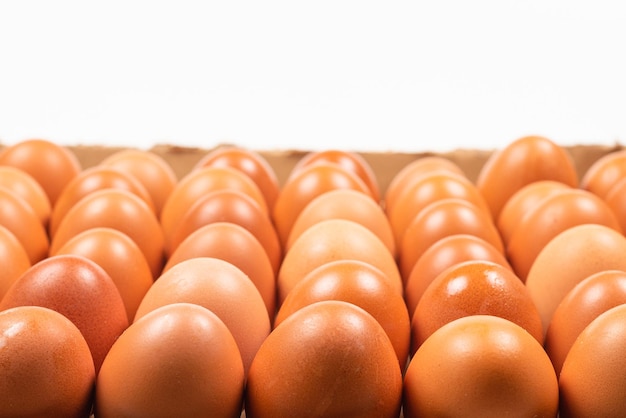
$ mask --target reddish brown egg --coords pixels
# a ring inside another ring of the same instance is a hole
[[[116,188],[129,191],[144,200],[149,207],[154,211],[155,209],[150,195],[142,184],[133,177],[116,168],[96,166],[84,170],[71,180],[62,191],[57,200],[51,216],[49,230],[51,236],[54,236],[59,225],[69,210],[79,201],[84,197],[93,192],[109,188]]]
[[[382,271],[366,262],[354,260],[338,260],[321,265],[313,270],[295,286],[286,298],[277,314],[274,325],[277,326],[293,313],[300,309],[313,303],[325,300],[341,300],[352,303],[364,309],[378,321],[387,334],[395,350],[401,368],[403,371],[408,357],[410,341],[410,326],[409,317],[406,306],[402,297]]]
[[[2,398],[0,405],[0,416],[7,417],[86,418],[90,416],[95,378],[94,366],[89,348],[78,328],[64,316],[53,310],[37,306],[22,306],[0,311],[0,333],[1,337],[0,362],[2,369],[0,376],[0,391]]]
[[[626,304],[621,304],[606,311],[591,321],[575,340],[563,364],[559,378],[560,398],[560,417],[566,418],[575,417],[620,417],[626,413],[626,385],[623,378],[626,373],[626,362],[623,354],[626,350]]]
[[[52,240],[49,253],[53,254],[70,239],[79,233],[95,227],[107,227],[119,230],[129,236],[141,249],[150,267],[153,277],[157,277],[160,273],[165,260],[164,239],[160,225],[153,210],[140,198],[131,192],[120,189],[104,189],[90,193],[72,207],[61,222]]]
[[[604,199],[616,183],[626,177],[626,149],[611,152],[597,159],[585,172],[580,182],[580,187],[593,193]]]
[[[206,194],[198,199],[189,209],[174,228],[170,237],[167,247],[169,256],[187,236],[202,226],[215,222],[231,222],[242,226],[251,232],[259,241],[266,251],[276,274],[282,260],[282,248],[276,231],[270,217],[257,202],[248,195],[238,190],[221,189]]]
[[[626,232],[626,176],[624,178],[616,182],[603,199],[616,217],[622,232]]]
[[[28,173],[42,186],[48,197],[50,203],[53,208],[57,199],[66,184],[80,172],[82,168],[80,163],[74,153],[68,148],[44,139],[27,139],[6,147],[0,153],[0,165],[6,165],[18,168]]]
[[[327,262],[344,259],[351,259],[364,261],[378,268],[389,278],[389,282],[394,286],[400,295],[403,291],[403,287],[396,261],[379,238],[372,232],[362,225],[353,221],[342,219],[331,219],[319,222],[308,229],[297,239],[286,253],[277,278],[278,301],[280,305],[295,285],[314,269]]]
[[[0,224],[0,265],[3,267],[0,270],[0,300],[13,283],[27,270],[32,266],[26,251],[20,242],[10,230]]]
[[[25,171],[15,167],[4,165],[0,165],[0,186],[8,188],[25,200],[34,211],[43,225],[47,227],[52,210],[50,202],[45,191],[39,183],[29,174]]]
[[[276,279],[271,263],[263,247],[250,231],[239,225],[229,222],[215,222],[199,228],[185,239],[176,249],[168,260],[164,268],[164,273],[182,261],[197,257],[213,257],[228,261],[243,271],[256,286],[264,301],[270,318],[274,318],[276,306]]]
[[[252,179],[242,172],[232,167],[215,167],[209,166],[194,170],[182,178],[171,192],[162,209],[160,219],[161,225],[166,241],[169,241],[173,231],[190,208],[202,197],[211,192],[223,189],[237,190],[247,194],[255,200],[265,212],[269,214],[264,196]]]
[[[584,224],[569,228],[559,234],[546,244],[538,255],[530,270],[526,280],[526,285],[541,315],[544,331],[548,328],[557,307],[570,290],[585,278],[595,273],[606,270],[626,270],[626,237],[614,229],[603,225],[593,224]]]
[[[259,152],[245,148],[233,146],[221,146],[209,152],[200,159],[195,165],[193,169],[210,166],[219,167],[231,167],[241,171],[252,179],[259,188],[264,196],[270,213],[273,208],[280,190],[278,179],[274,170],[268,162]]]
[[[271,330],[271,322],[263,298],[248,276],[240,269],[228,262],[217,258],[195,257],[178,263],[161,275],[146,294],[138,309],[134,322],[160,307],[169,304],[182,302],[198,304],[210,310],[218,316],[228,328],[237,343],[246,374],[258,349]]]
[[[480,260],[472,260],[453,265],[437,276],[424,292],[415,309],[412,319],[412,353],[434,332],[446,323],[458,318],[471,315],[494,315],[510,320],[523,328],[543,345],[544,335],[540,315],[523,283],[511,270],[496,263]]]
[[[315,198],[326,192],[339,189],[350,189],[359,191],[371,196],[371,193],[364,182],[355,174],[338,165],[329,163],[318,163],[304,167],[290,177],[284,185],[280,192],[273,210],[272,217],[282,245],[286,245],[292,226],[303,209]]]
[[[467,261],[477,260],[490,261],[512,270],[512,268],[504,255],[488,241],[471,234],[454,234],[438,240],[427,249],[415,264],[408,278],[405,288],[405,299],[411,318],[418,302],[426,289],[435,278],[446,269],[456,264]]]
[[[0,186],[0,224],[8,229],[19,241],[27,253],[31,264],[33,264],[43,259],[47,256],[50,245],[49,239],[45,228],[32,208],[27,202],[12,191],[6,187]]]
[[[347,219],[360,223],[376,234],[387,247],[392,255],[396,257],[396,247],[392,229],[386,216],[381,206],[368,195],[352,189],[339,189],[323,193],[309,202],[302,210],[292,226],[286,246],[287,251],[296,239],[309,227],[320,221],[334,218]]]
[[[100,162],[100,165],[119,169],[124,172],[131,175],[141,182],[145,188],[149,193],[154,204],[156,213],[159,215],[166,200],[178,181],[176,174],[173,169],[163,157],[151,151],[136,149],[123,149],[112,154]]]
[[[250,418],[270,418],[313,416],[352,416],[397,418],[400,412],[402,389],[402,375],[395,352],[387,335],[379,323],[366,311],[348,302],[332,300],[317,302],[300,309],[275,328],[261,346],[250,368],[245,399],[246,416]]]
[[[214,312],[195,304],[185,303],[175,303],[156,309],[129,326],[112,347],[104,362],[97,378],[95,394],[95,416],[102,418],[116,418],[124,416],[147,417],[239,417],[241,412],[244,386],[244,375],[242,363],[235,340],[226,326]]]
[[[119,230],[107,227],[94,227],[77,234],[71,238],[52,255],[71,254],[82,256],[94,261],[104,269],[116,285],[124,303],[129,323],[133,320],[136,311],[146,293],[153,283],[153,277],[148,263],[143,253],[136,243],[127,235]]]
[[[539,342],[522,327],[506,319],[491,315],[471,315],[450,322],[433,333],[413,356],[406,372],[404,383],[403,411],[406,418],[439,416],[522,417],[556,417],[558,413],[559,397],[557,377],[547,355]]]
[[[462,234],[468,234],[476,236],[485,240],[495,247],[499,252],[504,253],[504,247],[498,230],[489,215],[482,209],[467,200],[458,198],[444,198],[427,205],[415,216],[407,226],[403,235],[399,252],[400,269],[405,285],[415,264],[429,247],[441,239],[451,235]]]
[[[31,267],[11,286],[0,303],[0,310],[27,305],[41,306],[52,309],[64,315],[73,322],[83,335],[90,349],[97,375],[103,360],[112,344],[128,326],[128,319],[123,301],[116,286],[103,268],[85,257],[72,255],[59,255],[44,259]]]
[[[493,218],[498,219],[501,210],[509,198],[525,185],[541,180],[552,180],[561,182],[572,187],[578,187],[578,177],[574,163],[568,151],[549,139],[541,136],[524,136],[510,143],[505,147],[492,153],[481,169],[475,184],[490,207]]]
[[[507,257],[519,277],[525,281],[532,264],[543,247],[553,238],[561,232],[571,227],[582,224],[601,224],[621,232],[617,219],[607,204],[601,199],[590,192],[580,189],[571,188],[550,195],[536,204],[519,223],[511,235],[507,249]]]
[[[613,307],[626,302],[626,272],[618,270],[606,270],[591,275],[580,282],[570,290],[557,307],[546,333],[544,346],[551,359],[557,373],[560,373],[563,363],[572,345],[578,336],[589,323],[603,312]]]

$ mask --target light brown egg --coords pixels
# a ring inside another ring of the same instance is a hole
[[[246,375],[250,365],[258,349],[271,330],[271,322],[262,297],[255,285],[243,271],[232,264],[222,259],[205,257],[196,257],[182,261],[166,271],[158,278],[146,294],[137,311],[134,323],[149,313],[164,305],[181,302],[198,304],[210,310],[220,318],[228,328],[237,343]]]
[[[20,242],[10,230],[4,226],[0,225],[0,265],[3,269],[0,269],[0,300],[13,283],[27,270],[32,266],[27,253],[23,246]]]
[[[27,139],[6,147],[0,153],[0,165],[6,165],[18,168],[28,173],[42,186],[48,197],[52,208],[55,204],[57,199],[65,185],[82,170],[81,164],[75,154],[68,148],[44,139]]]
[[[307,416],[362,416],[397,418],[400,412],[402,389],[402,375],[395,352],[387,335],[379,323],[366,311],[349,302],[330,300],[317,302],[300,309],[275,328],[261,346],[252,364],[248,378],[245,401],[246,416],[252,418],[287,418]]]
[[[607,204],[597,196],[590,192],[581,189],[571,188],[549,195],[536,204],[519,223],[511,235],[506,252],[507,256],[514,270],[521,279],[525,281],[532,264],[543,247],[553,238],[561,232],[571,227],[582,224],[601,224],[621,232],[619,222]]]
[[[568,292],[585,278],[595,273],[606,270],[626,270],[626,237],[614,229],[599,224],[585,224],[572,227],[560,233],[544,246],[542,250],[537,256],[530,270],[526,280],[526,285],[541,315],[544,331],[548,328],[555,310]]]
[[[250,149],[234,146],[220,146],[204,155],[195,165],[193,169],[210,166],[219,167],[231,167],[241,171],[252,179],[259,188],[264,196],[270,213],[274,206],[279,193],[280,187],[278,179],[274,170],[265,158],[258,152]]]
[[[292,290],[287,296],[276,316],[274,326],[276,327],[296,311],[313,303],[325,300],[341,300],[352,303],[364,309],[378,321],[387,334],[395,350],[401,369],[404,370],[408,356],[410,341],[410,325],[408,312],[402,297],[381,270],[364,261],[350,260],[338,260],[329,262],[318,267],[305,276]]]
[[[43,225],[47,228],[52,209],[47,194],[40,184],[29,174],[23,170],[12,166],[4,165],[0,165],[0,186],[6,187],[14,192],[21,197],[31,206]]]
[[[116,168],[134,177],[141,182],[150,195],[155,208],[155,212],[159,215],[169,195],[176,185],[178,181],[176,174],[173,169],[164,158],[153,152],[147,150],[135,149],[123,149],[110,155],[100,162],[98,165]]]
[[[350,189],[362,192],[372,196],[366,184],[355,174],[336,164],[328,163],[318,163],[304,167],[291,176],[282,187],[273,210],[272,217],[282,245],[285,247],[292,227],[302,210],[315,198],[326,192],[339,189]]]
[[[123,300],[129,322],[132,322],[138,307],[154,280],[150,267],[143,253],[137,244],[127,235],[119,230],[108,227],[94,227],[78,233],[62,245],[56,252],[50,255],[72,254],[85,257],[95,262],[105,270],[114,282]]]
[[[240,417],[244,387],[243,366],[236,342],[227,327],[216,314],[199,305],[187,303],[176,303],[164,306],[151,312],[129,326],[112,347],[104,362],[97,378],[95,394],[95,416],[102,418],[116,418],[124,416],[165,417]]]
[[[433,333],[413,356],[406,372],[404,383],[403,411],[405,418],[440,416],[474,416],[500,418],[505,416],[526,417],[556,417],[558,413],[559,395],[557,378],[549,359],[539,342],[522,327],[506,319],[491,315],[471,315],[450,322]]]
[[[0,391],[2,398],[0,405],[0,417],[89,418],[92,405],[92,396],[95,379],[94,365],[89,348],[79,329],[65,316],[53,310],[37,306],[21,306],[0,311],[0,332],[2,344],[0,351],[0,362],[2,369],[0,376]]]
[[[499,264],[481,260],[472,260],[453,265],[438,275],[425,290],[416,307],[412,317],[412,354],[430,336],[443,325],[461,317],[472,315],[493,315],[507,319],[521,326],[542,345],[544,340],[544,334],[540,315],[525,286],[511,270]]]
[[[559,380],[561,398],[560,405],[560,417],[566,418],[587,416],[608,417],[616,417],[623,416],[626,412],[626,385],[623,378],[626,373],[626,362],[623,354],[626,350],[626,304],[621,304],[604,312],[594,319],[580,334],[574,342],[563,364]]]
[[[97,227],[108,227],[119,230],[129,236],[141,249],[150,267],[153,277],[157,277],[160,273],[165,260],[164,245],[164,237],[157,218],[153,210],[140,198],[131,192],[120,189],[103,189],[91,193],[83,198],[72,207],[61,222],[52,240],[49,253],[53,254],[72,237],[85,230]]]
[[[154,211],[155,209],[150,195],[143,185],[135,178],[118,169],[110,167],[95,166],[85,169],[70,181],[64,188],[58,198],[50,218],[49,233],[53,237],[59,225],[69,210],[79,201],[90,193],[109,188],[116,188],[129,191],[139,197]]]
[[[573,160],[567,150],[546,137],[538,136],[527,136],[516,139],[505,147],[492,153],[481,169],[475,184],[490,207],[493,218],[498,219],[501,210],[509,198],[525,185],[541,180],[555,180],[572,187],[578,187],[578,177]]]
[[[512,270],[510,265],[504,254],[486,240],[471,234],[454,234],[438,240],[427,249],[415,264],[408,278],[405,288],[405,299],[411,318],[418,302],[426,289],[435,278],[446,269],[454,265],[465,261],[478,260],[490,261]]]
[[[551,359],[557,373],[560,373],[563,363],[573,343],[586,326],[601,313],[613,307],[626,302],[626,272],[619,270],[607,270],[590,275],[571,289],[563,299],[556,309],[547,331],[544,346]]]
[[[496,227],[489,215],[482,209],[467,200],[458,198],[444,198],[433,202],[424,207],[411,221],[406,227],[399,251],[400,269],[405,285],[415,264],[429,247],[441,239],[451,235],[462,234],[470,234],[485,240],[494,246],[499,252],[504,253],[503,243]]]
[[[338,218],[352,220],[365,226],[377,235],[387,247],[392,255],[396,257],[396,247],[392,229],[382,207],[368,195],[352,189],[338,189],[324,193],[310,201],[303,209],[292,226],[286,245],[286,251],[290,248],[295,240],[307,229],[314,224],[323,220]]]
[[[585,172],[580,182],[580,187],[593,193],[602,198],[606,198],[607,195],[616,183],[626,177],[626,149],[611,152],[597,159]]]
[[[308,229],[297,239],[286,253],[277,278],[278,304],[282,303],[292,289],[308,274],[314,269],[327,262],[344,259],[351,259],[364,261],[382,270],[400,295],[403,291],[402,281],[395,260],[380,239],[371,231],[359,223],[343,219],[330,219],[319,222]]]
[[[613,187],[608,192],[603,199],[611,210],[615,215],[620,226],[621,232],[626,232],[626,176],[622,179],[617,181]]]
[[[201,227],[187,237],[176,249],[168,260],[163,270],[164,273],[182,261],[197,257],[213,257],[228,261],[243,271],[255,285],[263,298],[269,316],[273,319],[276,307],[276,281],[274,272],[268,256],[263,247],[250,231],[239,225],[229,222],[215,222]]]

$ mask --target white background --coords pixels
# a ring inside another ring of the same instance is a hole
[[[543,134],[562,144],[585,143],[612,144],[626,139],[626,13],[618,1],[509,1],[504,0],[446,1],[223,1],[217,2],[63,1],[0,1],[0,142],[8,144],[30,137],[43,137],[67,144],[90,144],[148,146],[161,143],[206,147],[227,141],[264,150],[289,148],[318,149],[337,147],[356,150],[409,151],[499,147],[524,134]]]

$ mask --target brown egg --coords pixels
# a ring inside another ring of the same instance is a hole
[[[265,303],[270,318],[274,318],[276,306],[276,282],[271,263],[263,247],[250,231],[239,225],[229,222],[215,222],[199,228],[185,239],[175,250],[163,269],[164,273],[182,261],[197,257],[213,257],[228,261],[243,271],[250,279],[258,289]]]
[[[277,231],[283,247],[285,247],[293,225],[303,209],[315,198],[326,192],[339,189],[350,189],[359,191],[372,196],[365,183],[355,174],[336,164],[326,163],[319,163],[306,166],[291,175],[282,188],[277,199],[272,216]]]
[[[250,149],[233,146],[221,146],[209,152],[200,159],[196,164],[193,169],[210,166],[219,167],[229,167],[237,169],[241,171],[252,179],[259,188],[264,196],[270,213],[273,208],[280,190],[278,179],[274,170],[265,158],[259,153]]]
[[[522,187],[509,198],[502,208],[496,223],[504,244],[507,245],[513,232],[529,212],[538,205],[541,200],[554,194],[572,188],[561,182],[550,180],[539,180]]]
[[[2,368],[0,375],[0,391],[2,398],[0,405],[0,416],[7,417],[89,418],[92,405],[92,396],[95,379],[94,367],[89,348],[82,335],[75,325],[64,316],[53,310],[36,306],[22,306],[0,311],[0,332],[1,338],[0,361]]]
[[[580,187],[593,193],[602,198],[606,198],[607,195],[616,183],[626,177],[626,149],[622,149],[607,154],[597,159],[585,172],[580,182]]]
[[[250,418],[272,418],[314,416],[352,416],[397,418],[400,412],[402,389],[402,377],[397,358],[390,341],[380,324],[366,311],[348,302],[332,300],[313,303],[297,311],[275,328],[261,346],[250,368],[245,399],[246,416]]]
[[[626,412],[626,386],[623,378],[626,373],[626,364],[623,354],[626,350],[626,305],[621,304],[604,312],[597,317],[582,331],[573,344],[564,362],[559,379],[559,385],[561,397],[560,406],[560,417],[566,418],[573,417],[616,417],[623,416]]]
[[[470,234],[485,240],[494,246],[499,252],[504,253],[504,248],[498,230],[489,215],[482,209],[467,200],[458,198],[444,198],[427,205],[415,216],[407,226],[403,235],[399,252],[400,269],[405,285],[415,264],[429,247],[439,240],[447,236],[459,234]]]
[[[465,177],[447,172],[438,172],[423,177],[418,181],[413,183],[397,201],[393,208],[387,214],[399,248],[400,248],[404,234],[408,226],[418,213],[429,204],[447,198],[460,198],[472,203],[489,215],[489,209],[484,199],[474,184]]]
[[[544,331],[548,328],[555,310],[559,304],[571,289],[588,276],[604,270],[626,270],[626,237],[614,229],[603,225],[593,224],[584,224],[569,228],[559,234],[546,244],[538,255],[530,270],[526,280],[526,285],[541,315]]]
[[[376,202],[380,202],[380,190],[377,177],[368,161],[359,153],[336,149],[328,149],[326,150],[310,152],[301,158],[292,169],[287,181],[298,175],[299,171],[307,167],[317,164],[325,164],[329,163],[337,165],[344,169],[357,175],[367,187],[372,197]]]
[[[189,209],[202,197],[208,193],[222,189],[237,190],[247,194],[255,200],[265,212],[269,214],[264,196],[252,179],[242,172],[232,167],[215,167],[209,166],[194,170],[180,180],[170,194],[163,207],[160,219],[161,225],[166,241],[169,241],[174,229]]]
[[[327,262],[344,259],[351,259],[365,261],[382,270],[400,295],[403,291],[402,281],[395,260],[380,239],[372,232],[362,225],[353,221],[342,219],[331,219],[319,222],[308,229],[297,239],[286,253],[277,278],[278,296],[279,306],[295,285],[314,269]]]
[[[547,138],[540,136],[524,136],[510,143],[505,147],[492,153],[481,169],[476,182],[476,186],[487,201],[494,219],[498,219],[501,209],[512,195],[524,186],[533,182],[541,180],[555,180],[572,187],[578,187],[578,177],[574,163],[567,150]]]
[[[392,255],[396,256],[395,240],[388,220],[381,206],[368,195],[352,189],[338,189],[324,193],[310,201],[303,209],[292,226],[286,246],[287,251],[296,239],[308,228],[319,221],[336,218],[352,220],[365,226],[377,235],[387,247]]]
[[[164,305],[181,302],[198,304],[210,310],[218,316],[228,328],[237,343],[246,374],[258,349],[271,330],[271,322],[263,298],[248,276],[240,269],[228,262],[217,258],[195,257],[178,263],[161,275],[146,294],[138,309],[134,322],[138,321],[149,313]]]
[[[0,186],[0,224],[8,229],[19,241],[26,251],[28,255],[30,263],[33,264],[43,259],[47,256],[50,244],[46,230],[34,211],[25,200],[6,187]]]
[[[607,226],[621,232],[617,219],[606,203],[601,199],[590,192],[580,189],[570,188],[548,196],[536,204],[519,223],[511,235],[506,254],[518,276],[525,281],[531,267],[541,249],[553,238],[561,232],[573,226],[588,223],[599,224]]]
[[[411,318],[418,302],[426,289],[435,278],[446,269],[454,265],[465,261],[480,260],[494,262],[513,271],[504,254],[486,240],[471,234],[454,234],[438,240],[427,249],[415,264],[408,278],[405,288],[405,300]]]
[[[434,332],[446,323],[458,318],[471,315],[494,315],[510,320],[523,328],[543,345],[544,335],[540,315],[523,283],[511,270],[499,264],[481,260],[472,260],[453,265],[437,276],[424,292],[417,305],[412,318],[412,353]]]
[[[50,141],[42,139],[27,139],[6,147],[0,153],[0,165],[7,165],[21,169],[29,174],[42,186],[48,197],[50,203],[53,208],[57,199],[65,185],[81,171],[81,165],[74,153],[67,148]]]
[[[611,210],[615,215],[620,225],[621,232],[626,232],[626,176],[624,179],[617,181],[603,199]]]
[[[72,237],[85,230],[97,227],[108,227],[119,230],[132,238],[142,251],[150,267],[153,277],[157,277],[160,273],[164,263],[164,238],[156,215],[143,200],[131,192],[120,189],[103,189],[91,193],[83,198],[72,207],[61,222],[52,240],[49,253],[53,254]]]
[[[590,275],[571,289],[563,299],[556,309],[547,331],[544,346],[551,359],[557,373],[559,374],[566,356],[575,340],[586,326],[601,313],[613,307],[626,302],[626,272],[618,270],[607,270]]]
[[[23,246],[20,242],[10,230],[4,226],[0,225],[0,266],[3,266],[0,270],[0,301],[6,292],[15,281],[27,270],[32,266],[27,253]]]
[[[364,309],[376,319],[386,332],[395,350],[401,369],[404,370],[408,356],[410,341],[410,326],[409,317],[406,306],[402,297],[381,270],[364,261],[350,260],[337,260],[322,265],[313,270],[295,286],[286,298],[277,314],[274,325],[276,327],[292,314],[300,309],[313,303],[325,300],[341,300],[352,303]]]
[[[41,306],[52,309],[64,315],[74,323],[81,332],[90,348],[96,372],[96,375],[109,349],[113,343],[128,326],[128,319],[123,301],[116,286],[103,268],[85,257],[72,255],[59,255],[44,259],[31,267],[11,286],[0,303],[0,311],[19,306],[32,305]]]
[[[451,160],[445,157],[432,155],[416,159],[405,166],[393,176],[385,192],[384,199],[384,203],[385,211],[390,212],[395,204],[399,197],[405,194],[407,189],[413,184],[418,181],[424,176],[431,175],[438,172],[445,172],[461,176],[465,176],[463,170],[455,163]]]
[[[47,227],[52,210],[50,202],[45,191],[39,183],[29,174],[25,171],[15,167],[4,165],[0,165],[0,186],[6,187],[14,192],[25,200],[34,211],[43,225]]]
[[[405,418],[440,416],[521,417],[557,417],[559,398],[557,377],[547,355],[539,342],[520,326],[506,319],[491,315],[471,315],[450,322],[433,333],[413,356],[405,375],[403,410]]]
[[[169,256],[187,236],[202,226],[215,222],[232,222],[244,227],[252,233],[259,241],[266,251],[276,274],[282,260],[282,248],[277,233],[269,216],[257,202],[247,194],[237,190],[221,189],[206,194],[198,199],[189,209],[174,228],[167,246]]]
[[[95,416],[102,418],[116,418],[124,416],[147,417],[238,417],[241,413],[244,385],[243,366],[235,340],[225,324],[213,312],[196,304],[184,303],[175,303],[156,309],[129,326],[112,347],[104,362],[97,378],[95,396]]]
[[[94,227],[79,233],[71,238],[52,255],[71,254],[82,256],[94,261],[104,269],[116,285],[124,303],[129,323],[133,320],[136,311],[146,293],[153,283],[153,277],[148,263],[143,253],[136,243],[127,235],[119,230],[107,227]]]
[[[115,152],[100,162],[100,165],[119,169],[124,172],[134,177],[141,182],[150,195],[156,211],[157,215],[159,215],[166,200],[178,181],[176,174],[173,169],[164,159],[164,158],[153,152],[139,149],[126,149]]]
[[[143,185],[138,180],[118,169],[110,167],[95,166],[84,170],[71,180],[62,191],[58,198],[50,218],[49,233],[53,237],[59,225],[69,210],[80,200],[92,192],[109,188],[116,188],[129,191],[140,197],[154,212],[155,208],[150,195]]]

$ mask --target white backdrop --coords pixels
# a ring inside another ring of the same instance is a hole
[[[227,141],[260,149],[339,147],[358,150],[409,151],[497,147],[525,134],[542,134],[560,143],[615,143],[626,139],[626,12],[618,1],[457,0],[449,1],[233,1],[197,2],[98,1],[4,1],[0,3],[0,142],[11,143],[30,137],[45,137],[62,143],[147,146],[157,143],[208,146]]]

